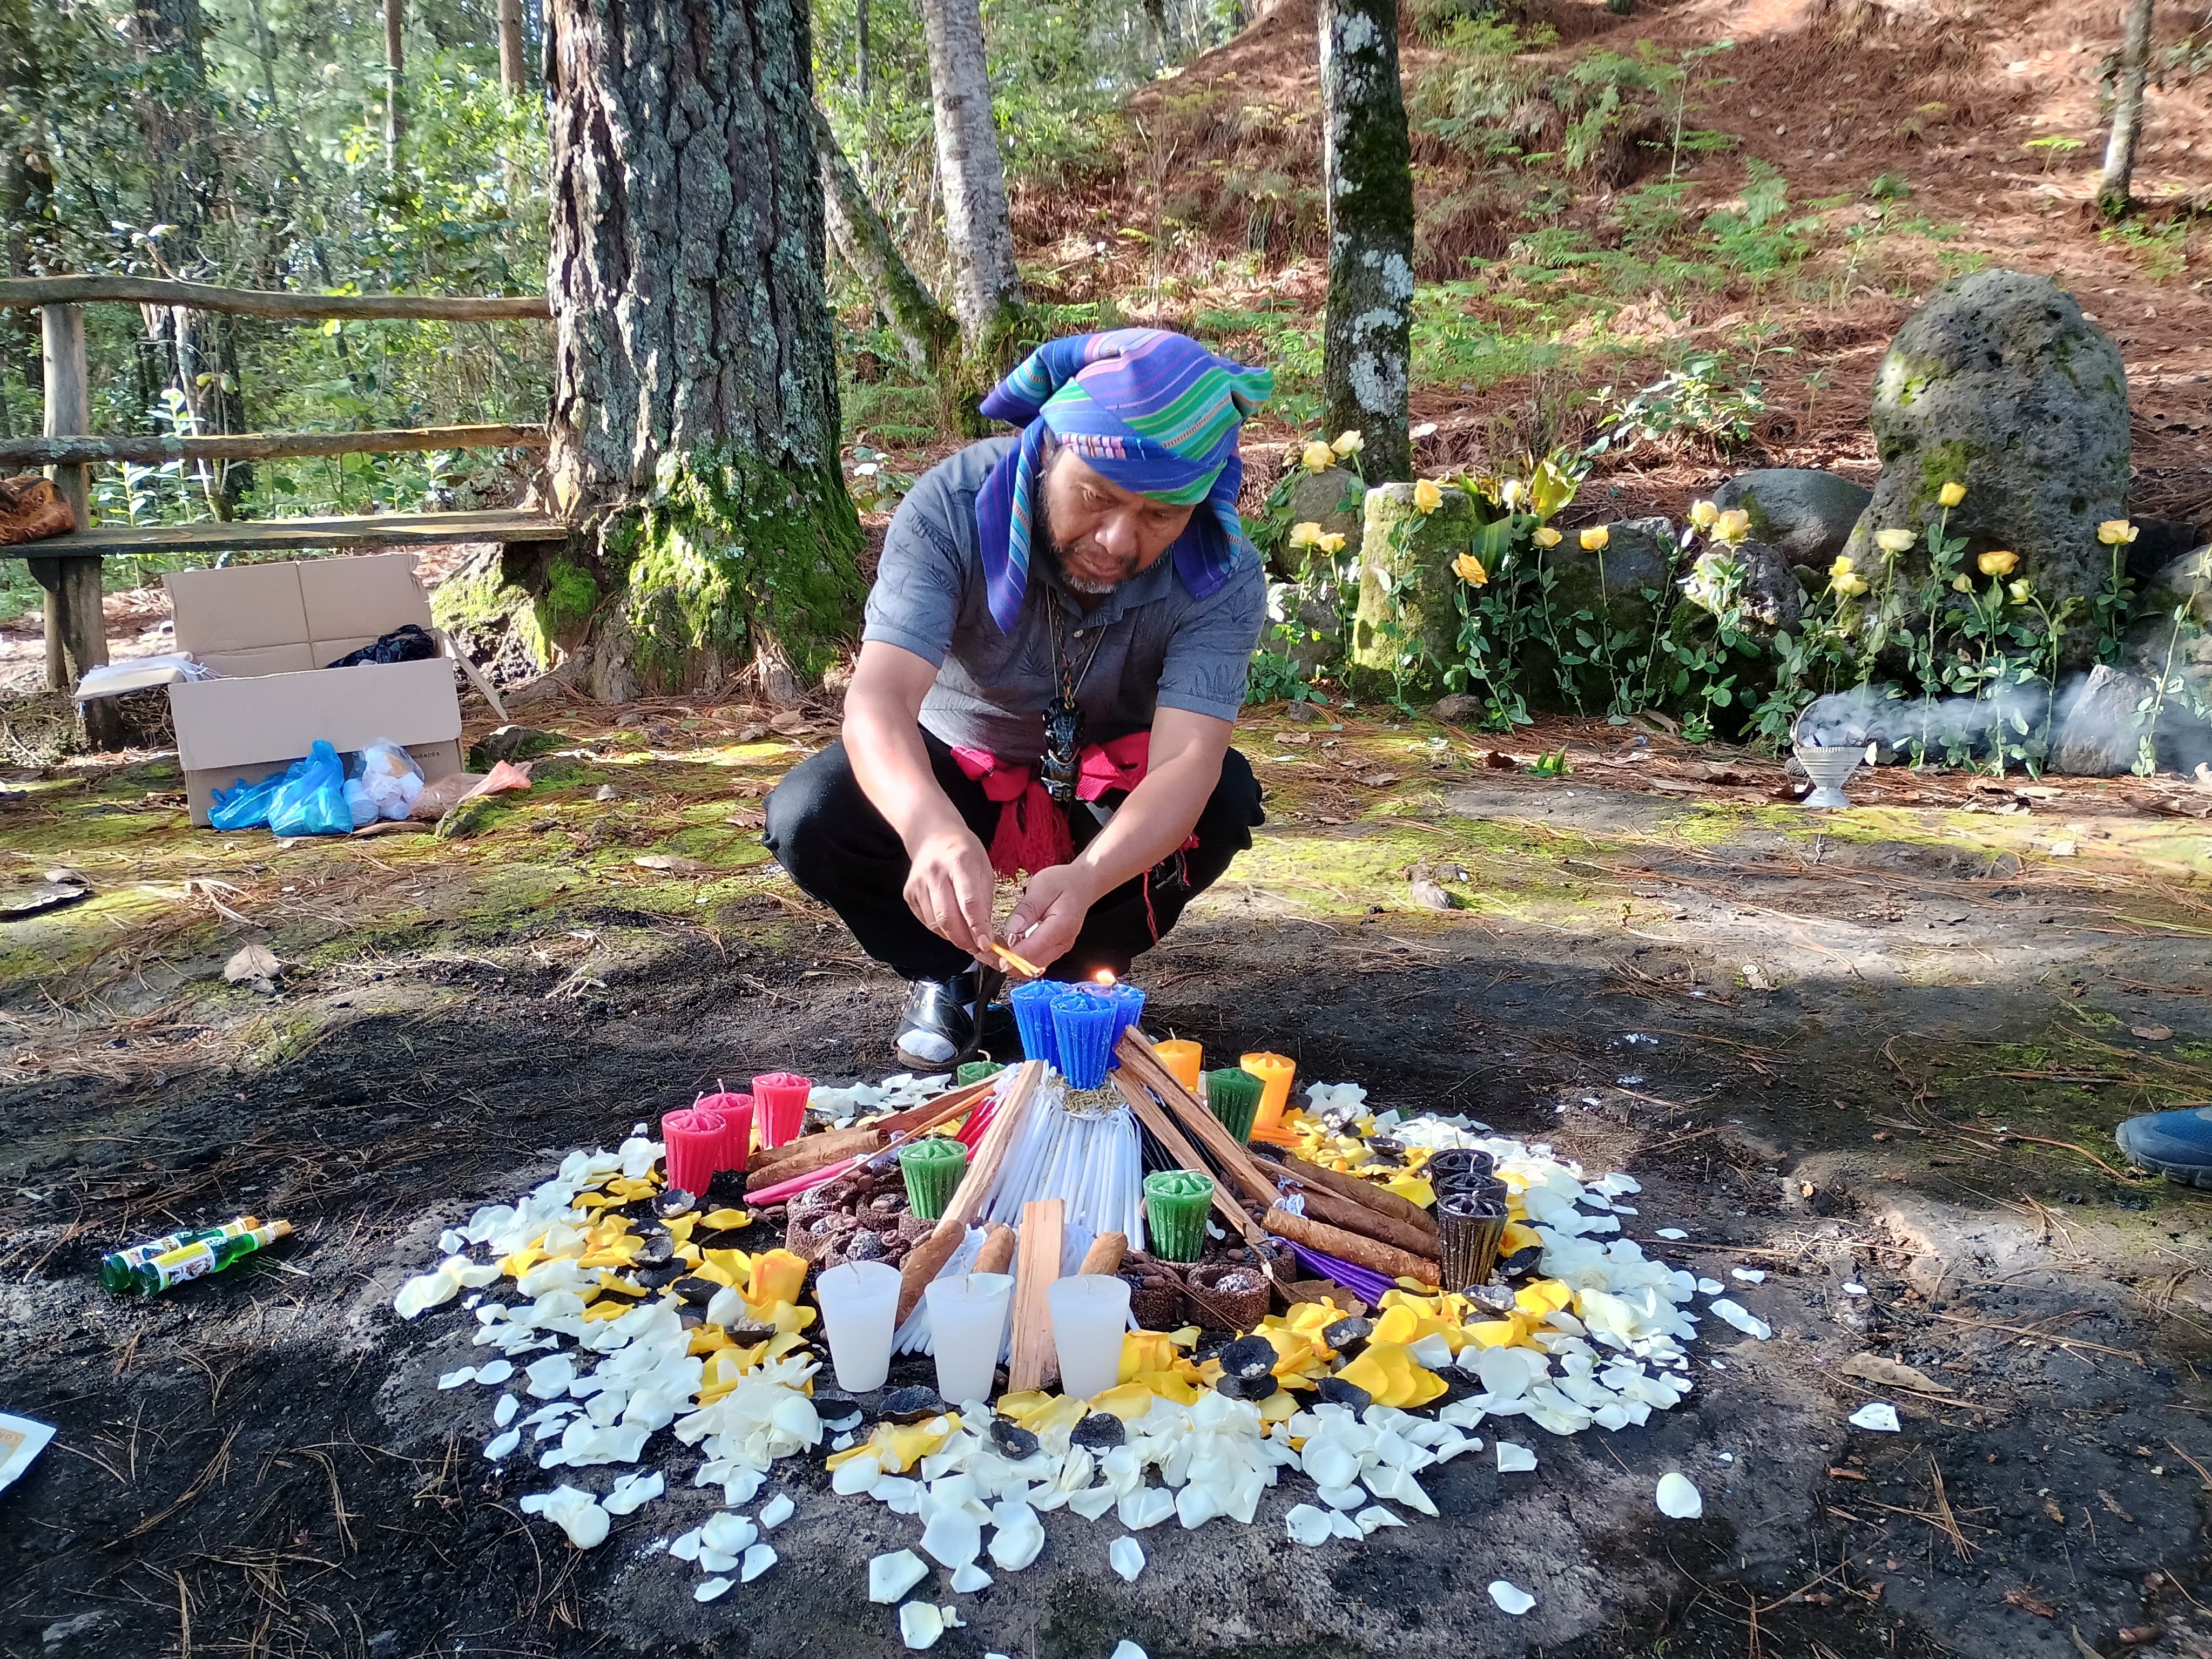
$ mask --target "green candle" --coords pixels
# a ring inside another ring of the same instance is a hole
[[[947,1137],[931,1135],[901,1146],[897,1156],[913,1214],[919,1219],[933,1220],[940,1218],[965,1173],[968,1152],[963,1144]]]
[[[1146,1177],[1143,1187],[1152,1253],[1165,1261],[1192,1262],[1199,1260],[1204,1248],[1206,1217],[1213,1196],[1214,1184],[1211,1178],[1195,1172],[1179,1170],[1157,1172]]]
[[[1214,1115],[1241,1141],[1249,1141],[1266,1086],[1262,1079],[1240,1067],[1215,1070],[1206,1073],[1207,1105]]]

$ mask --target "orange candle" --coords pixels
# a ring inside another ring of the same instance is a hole
[[[1295,1062],[1287,1057],[1265,1051],[1242,1054],[1240,1068],[1262,1079],[1263,1091],[1253,1132],[1255,1138],[1268,1131],[1279,1131],[1296,1070]]]
[[[1200,1043],[1187,1040],[1171,1039],[1154,1044],[1154,1054],[1165,1068],[1187,1090],[1194,1095],[1198,1092],[1200,1075],[1202,1069],[1202,1048]]]

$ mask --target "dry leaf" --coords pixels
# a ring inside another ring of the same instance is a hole
[[[1371,788],[1382,788],[1395,784],[1400,780],[1396,774],[1379,773],[1359,778],[1358,781]]]
[[[810,717],[802,710],[789,710],[775,715],[769,722],[769,730],[786,735],[798,735],[810,729],[811,723]]]
[[[646,869],[678,874],[691,874],[700,872],[707,867],[699,860],[684,856],[659,854],[647,854],[636,856],[633,860],[634,865]]]
[[[2006,1591],[2002,1599],[2005,1604],[2017,1607],[2045,1620],[2055,1619],[2055,1607],[2038,1598],[2024,1588],[2016,1586]]]
[[[2057,1522],[2063,1524],[2066,1517],[2064,1510],[2052,1498],[2046,1497],[2043,1503],[2043,1509],[2047,1517]]]
[[[1516,762],[1510,754],[1496,750],[1486,751],[1484,757],[1484,765],[1488,769],[1510,770],[1516,769]]]
[[[2121,1519],[2133,1524],[2136,1518],[2125,1510],[2110,1492],[2099,1489],[2097,1495],[2103,1504],[2111,1513]]]
[[[725,825],[742,829],[759,829],[764,827],[764,814],[757,809],[741,807],[734,810],[723,819]]]
[[[1907,1388],[1930,1393],[1943,1394],[1955,1391],[1951,1386],[1934,1379],[1917,1369],[1869,1352],[1853,1356],[1838,1367],[1842,1374],[1892,1387]]]
[[[282,965],[272,951],[264,945],[254,943],[242,947],[233,955],[225,966],[223,976],[227,982],[236,983],[255,981],[270,981],[283,973]]]
[[[2131,1034],[2144,1040],[2156,1042],[2168,1040],[2174,1035],[2171,1028],[2158,1024],[2147,1024],[2130,1027]]]
[[[1437,882],[1425,877],[1417,877],[1410,884],[1411,895],[1416,903],[1432,910],[1447,911],[1455,908],[1451,894]]]

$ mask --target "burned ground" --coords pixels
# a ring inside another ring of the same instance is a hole
[[[1707,1319],[1692,1397],[1644,1429],[1558,1440],[1525,1426],[1540,1468],[1501,1477],[1488,1454],[1461,1458],[1429,1480],[1442,1515],[1357,1547],[1286,1545],[1271,1497],[1258,1527],[1146,1533],[1146,1573],[1128,1586],[1103,1571],[1104,1534],[1056,1516],[1040,1563],[964,1603],[945,1653],[1196,1653],[1673,1655],[2197,1654],[2212,1649],[2203,1576],[2212,1452],[2207,1199],[2120,1170],[2109,1129],[2128,1112],[2212,1095],[2206,846],[2189,799],[2130,781],[2051,788],[1888,772],[1852,787],[1880,805],[1824,820],[1775,800],[1780,770],[1756,758],[1592,723],[1532,735],[1569,750],[1570,775],[1540,781],[1455,729],[1347,716],[1335,727],[1261,715],[1241,738],[1270,781],[1270,826],[1142,971],[1150,1022],[1222,1052],[1277,1047],[1313,1079],[1359,1079],[1378,1103],[1470,1114],[1643,1181],[1632,1234],[1729,1288],[1775,1330],[1762,1344]],[[9,927],[4,1407],[58,1423],[59,1438],[12,1492],[0,1653],[896,1652],[890,1615],[861,1598],[867,1555],[911,1543],[911,1527],[781,1464],[800,1506],[769,1577],[707,1607],[648,1544],[709,1512],[687,1453],[656,1440],[671,1490],[586,1555],[514,1505],[554,1477],[483,1462],[489,1395],[436,1392],[436,1374],[475,1356],[451,1308],[403,1326],[389,1301],[447,1223],[721,1079],[787,1064],[825,1079],[880,1073],[898,988],[777,875],[756,843],[758,793],[827,729],[740,744],[746,711],[662,707],[621,726],[580,711],[536,788],[459,842],[418,836],[287,846],[185,828],[167,762],[75,765],[12,785],[0,832],[19,872],[69,864],[96,888],[74,909]],[[98,1291],[96,1255],[113,1243],[240,1209],[294,1220],[301,1237],[277,1257],[147,1304]],[[272,994],[224,983],[222,962],[257,939],[287,965]],[[1650,1490],[1674,1467],[1705,1491],[1702,1521],[1662,1521]],[[1867,1352],[1917,1368],[1931,1387],[1917,1394],[1845,1373]],[[1869,1435],[1843,1419],[1876,1395],[1896,1404],[1905,1431]],[[1508,1620],[1483,1593],[1493,1576],[1534,1590],[1535,1612]],[[1448,914],[1413,904],[1416,864],[1454,896]]]

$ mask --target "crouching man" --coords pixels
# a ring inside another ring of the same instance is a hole
[[[864,951],[913,982],[894,1041],[907,1065],[938,1070],[978,1046],[1004,944],[1056,978],[1122,974],[1225,869],[1262,819],[1255,776],[1229,741],[1266,610],[1264,574],[1237,514],[1239,426],[1272,391],[1272,374],[1226,362],[1173,331],[1131,329],[1056,341],[1036,350],[982,402],[985,415],[1024,427],[1021,435],[975,443],[927,473],[896,513],[884,548],[838,742],[796,767],[766,801],[767,844],[801,889],[836,911]],[[1030,880],[1005,928],[994,923],[995,880],[1024,871]]]

